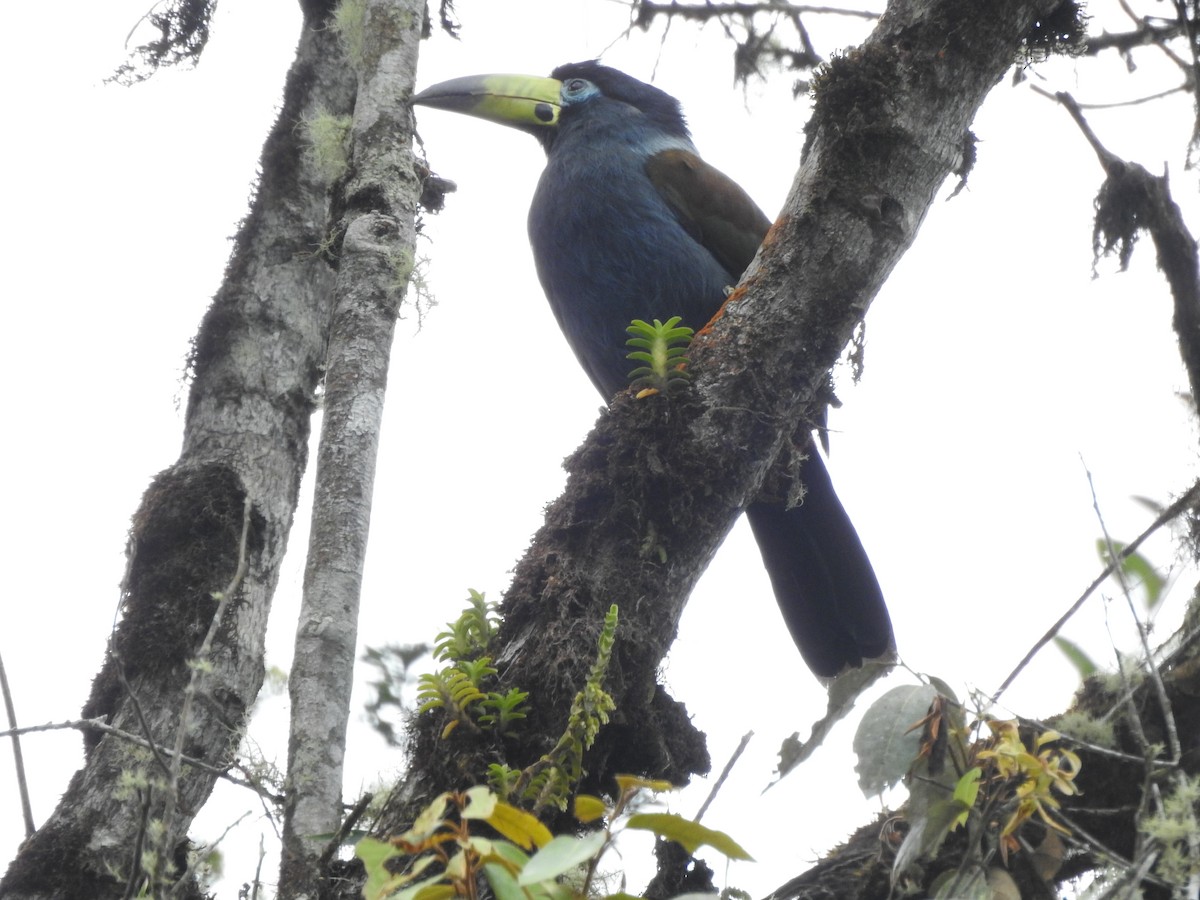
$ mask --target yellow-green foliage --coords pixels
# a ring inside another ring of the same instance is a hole
[[[421,813],[408,831],[385,840],[363,837],[354,850],[367,875],[362,897],[373,900],[397,897],[406,900],[446,900],[453,897],[477,899],[480,876],[487,880],[492,895],[503,900],[624,900],[628,893],[608,894],[599,890],[596,875],[599,861],[622,830],[646,831],[660,838],[676,841],[690,853],[708,845],[732,859],[752,859],[730,836],[674,814],[639,812],[644,794],[672,789],[669,783],[617,775],[618,795],[611,805],[597,797],[581,795],[575,805],[575,816],[582,824],[602,822],[603,827],[583,835],[565,834],[555,836],[534,816],[504,801],[489,789],[476,786],[462,792],[441,794]],[[475,833],[481,821],[491,828],[486,837]]]
[[[316,113],[303,119],[302,124],[306,158],[315,168],[318,176],[326,186],[332,185],[346,173],[349,163],[349,137],[352,120],[349,115],[337,116],[320,107]]]
[[[518,773],[505,765],[494,764],[489,767],[489,779],[492,786],[506,799],[516,799],[531,804],[534,811],[539,812],[549,805],[565,811],[569,797],[577,788],[583,776],[583,755],[592,745],[601,727],[609,721],[609,713],[615,709],[615,703],[610,695],[602,689],[609,664],[619,618],[616,604],[609,608],[598,642],[598,654],[585,683],[574,699],[565,731],[555,746],[535,763]]]
[[[1108,720],[1099,720],[1077,710],[1065,714],[1055,721],[1056,729],[1073,740],[1081,744],[1089,744],[1112,749],[1116,748],[1116,739],[1112,723]]]
[[[365,30],[365,20],[366,0],[341,0],[333,14],[330,27],[339,37],[354,68],[360,68],[363,57]]]
[[[1069,830],[1053,818],[1050,811],[1059,809],[1060,804],[1054,794],[1072,795],[1080,792],[1074,783],[1081,766],[1080,758],[1070,750],[1046,747],[1062,737],[1055,731],[1046,731],[1036,736],[1033,752],[1026,747],[1016,721],[988,720],[988,725],[994,736],[988,748],[978,752],[975,757],[984,763],[988,778],[993,778],[1005,794],[1013,788],[1012,798],[1004,805],[1012,810],[1000,836],[1005,837],[1012,835],[1036,813],[1045,824],[1065,834],[1070,834]]]
[[[1144,819],[1140,826],[1142,832],[1157,842],[1162,849],[1154,870],[1165,880],[1176,885],[1183,885],[1200,873],[1200,864],[1192,850],[1200,840],[1200,823],[1197,818],[1200,807],[1200,779],[1180,775],[1173,792],[1164,796],[1160,807],[1156,813]]]
[[[497,630],[496,604],[488,602],[482,593],[469,588],[468,605],[457,620],[447,624],[447,630],[437,634],[434,655],[440,661],[452,661],[474,658],[484,652]]]
[[[480,593],[471,589],[465,611],[436,638],[434,657],[447,665],[438,672],[423,674],[418,681],[418,716],[438,712],[446,719],[440,736],[446,740],[460,725],[473,734],[487,728],[503,734],[525,716],[524,706],[528,693],[513,687],[502,693],[493,689],[498,673],[486,651],[498,628],[494,606]],[[599,638],[597,656],[585,682],[573,701],[565,731],[553,748],[533,764],[518,772],[503,764],[492,764],[489,775],[493,787],[503,799],[529,803],[536,812],[549,805],[564,809],[583,776],[583,757],[616,706],[611,696],[603,688],[619,621],[618,608],[613,604],[607,612]]]
[[[1126,692],[1134,689],[1145,680],[1146,674],[1143,661],[1134,655],[1122,653],[1118,670],[1097,674],[1098,683],[1105,692],[1120,696]]]
[[[393,279],[389,289],[394,291],[406,289],[416,269],[413,252],[410,248],[405,247],[389,255],[389,261],[393,274]]]
[[[497,629],[495,604],[487,602],[483,594],[470,589],[467,607],[457,620],[447,624],[447,630],[437,635],[434,653],[435,659],[449,664],[438,672],[423,674],[418,681],[418,715],[441,709],[449,717],[441,735],[444,740],[462,723],[470,731],[478,731],[480,725],[504,733],[516,721],[526,716],[521,708],[529,694],[512,687],[505,693],[483,690],[494,681],[497,674],[489,656],[483,654]]]
[[[632,350],[626,358],[642,364],[629,373],[632,386],[638,389],[638,399],[660,393],[666,393],[684,386],[690,376],[686,369],[689,360],[685,354],[693,335],[692,328],[678,325],[682,317],[677,316],[669,318],[665,324],[656,318],[651,324],[636,318],[626,330],[632,336],[625,342]]]
[[[391,292],[405,292],[411,288],[412,292],[407,304],[416,309],[419,323],[426,311],[437,305],[437,301],[430,289],[426,274],[429,261],[427,257],[416,258],[410,248],[404,247],[390,254],[389,261],[393,274],[392,280],[388,287]]]

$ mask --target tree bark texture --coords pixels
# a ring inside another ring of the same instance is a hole
[[[327,218],[326,188],[304,152],[297,123],[320,110],[348,113],[354,94],[354,80],[332,32],[322,26],[332,4],[308,3],[296,60],[288,74],[282,111],[263,148],[260,184],[250,212],[240,230],[226,276],[200,328],[192,350],[192,378],[181,458],[154,479],[132,521],[121,618],[84,713],[150,739],[159,748],[174,747],[178,729],[184,729],[183,752],[220,769],[233,761],[249,710],[263,680],[263,638],[306,459],[310,417],[324,364],[334,275],[317,253]],[[162,760],[113,736],[89,738],[85,766],[76,773],[51,818],[21,848],[0,886],[4,898],[116,898],[143,876],[137,849],[166,848],[168,881],[182,874],[189,823],[210,794],[216,775],[184,765],[173,804],[177,812],[155,837],[172,786]],[[250,521],[246,573],[226,607],[186,722],[180,720],[195,658],[218,605],[213,593],[226,589],[238,568],[244,506],[248,500]],[[121,778],[133,780],[134,788],[120,789]]]
[[[502,608],[504,620],[494,654],[504,685],[531,691],[531,709],[516,738],[503,743],[455,731],[449,743],[440,740],[441,717],[429,714],[416,722],[413,761],[380,823],[382,831],[402,829],[430,796],[483,778],[487,763],[498,757],[520,769],[536,760],[563,730],[572,698],[584,683],[605,611],[616,602],[622,617],[607,686],[618,707],[586,761],[589,788],[608,790],[616,773],[632,772],[682,783],[708,767],[707,751],[683,709],[656,684],[655,672],[674,638],[685,599],[737,518],[771,474],[772,490],[785,489],[790,466],[805,449],[824,379],[885,279],[913,240],[939,189],[951,174],[964,172],[970,124],[986,95],[1015,61],[1023,36],[1056,0],[1004,0],[975,5],[956,0],[897,0],[862,46],[833,61],[815,83],[815,106],[800,167],[787,202],[753,263],[712,327],[690,349],[695,390],[640,400],[619,396],[568,463],[569,481],[518,567]]]
[[[316,898],[326,842],[313,836],[334,833],[342,820],[342,788],[346,733],[354,671],[361,579],[367,544],[378,442],[394,327],[415,259],[415,208],[420,189],[411,152],[411,112],[403,100],[412,94],[425,5],[421,0],[368,0],[363,33],[364,41],[351,132],[352,149],[349,178],[339,187],[343,212],[334,229],[344,236],[335,254],[338,265],[311,533],[289,690],[292,702],[280,891],[282,898]]]

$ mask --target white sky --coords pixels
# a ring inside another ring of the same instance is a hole
[[[1196,436],[1176,392],[1186,388],[1170,328],[1171,302],[1145,241],[1126,275],[1106,261],[1091,280],[1091,208],[1102,173],[1067,115],[1049,101],[1002,83],[976,120],[980,161],[965,193],[933,209],[918,240],[870,311],[864,381],[841,380],[830,469],[880,574],[904,660],[959,690],[991,690],[1095,574],[1097,529],[1084,467],[1090,467],[1111,533],[1128,541],[1152,518],[1132,496],[1169,500],[1194,478]],[[122,58],[121,41],[150,0],[62,0],[52,13],[28,3],[11,8],[0,60],[9,124],[4,149],[9,214],[4,217],[9,389],[1,557],[7,588],[0,644],[22,725],[75,718],[99,666],[117,600],[128,521],[150,479],[178,455],[187,345],[220,278],[294,46],[300,18],[291,0],[222,4],[202,65],[129,90],[99,83]],[[527,136],[445,113],[422,111],[419,124],[433,168],[460,184],[442,216],[427,219],[428,280],[440,303],[418,331],[414,318],[402,323],[396,340],[359,636],[372,643],[428,640],[457,613],[469,586],[497,596],[563,478],[559,463],[584,436],[601,404],[560,339],[535,279],[523,223],[543,154]],[[825,702],[783,628],[747,529],[739,525],[695,593],[664,677],[709,735],[716,770],[748,729],[758,736],[704,823],[732,832],[762,863],[731,867],[728,882],[759,896],[798,872],[878,807],[856,791],[846,725],[813,760],[763,797],[780,739],[817,719]],[[682,100],[701,152],[774,213],[793,176],[808,105],[791,101],[787,76],[743,94],[731,87],[729,51],[717,30],[676,25],[664,46],[657,31],[607,48],[624,26],[624,8],[614,2],[460,2],[463,41],[438,36],[424,47],[419,84],[490,70],[545,73],[560,62],[598,56],[671,92]],[[1196,179],[1182,167],[1191,114],[1187,99],[1090,114],[1108,148],[1158,171],[1169,162],[1176,197],[1196,224]],[[1120,64],[1062,61],[1040,68],[1049,88],[1073,90],[1084,102],[1148,94],[1179,80],[1144,53],[1136,81],[1122,78]],[[259,833],[272,834],[254,799],[224,788],[193,831],[211,839],[246,809],[253,813],[231,838],[225,897],[252,877]],[[47,817],[80,758],[77,733],[27,736],[24,745],[38,823]],[[1053,650],[1042,655],[1007,696],[1011,708],[1032,716],[1063,708],[1076,678]],[[354,715],[347,797],[401,764]],[[296,552],[287,561],[270,637],[269,663],[287,668],[303,561]],[[0,742],[0,865],[7,865],[22,836],[9,745]],[[265,702],[252,732],[269,756],[285,761],[285,697]],[[1097,601],[1067,633],[1107,660],[1103,606]],[[808,24],[823,51],[855,39],[823,37],[846,22],[814,19]],[[1125,647],[1131,646],[1127,616],[1115,605],[1109,618]],[[708,788],[699,786],[672,807],[692,815]],[[299,512],[291,547],[307,546],[307,508]],[[1177,620],[1188,581],[1163,614]],[[1168,565],[1171,546],[1159,541],[1149,553]]]

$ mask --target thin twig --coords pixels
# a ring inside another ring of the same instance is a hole
[[[1085,829],[1066,812],[1060,809],[1054,815],[1071,829],[1071,840],[1088,848],[1097,858],[1105,863],[1113,870],[1119,872],[1127,872],[1133,869],[1133,861],[1118,854]],[[1171,885],[1153,873],[1145,872],[1137,883],[1148,882],[1170,889]],[[1099,810],[1087,810],[1093,814]]]
[[[1137,764],[1144,763],[1144,757],[1112,749],[1099,744],[1082,739],[1064,730],[1057,724],[1053,726],[1041,720],[1017,716],[1021,724],[1036,728],[1041,732],[1054,731],[1060,734],[1062,738],[1076,747],[1084,749],[1091,755],[1105,756],[1123,762]],[[1125,700],[1123,696],[1114,707]],[[1163,764],[1173,768],[1173,764],[1165,763]],[[1090,808],[1088,812],[1096,812]]]
[[[1115,574],[1135,623],[1142,649],[1148,676],[1152,679],[1163,716],[1172,762],[1176,764],[1180,762],[1182,752],[1175,720],[1161,675],[1155,663],[1152,649],[1147,636],[1147,630],[1143,625],[1137,612],[1123,567],[1117,567]],[[1085,469],[1094,508],[1110,560],[1116,558],[1116,550],[1109,533],[1100,508],[1091,471]]]
[[[1154,863],[1160,855],[1156,852],[1152,852],[1142,858],[1136,869],[1131,866],[1123,870],[1112,886],[1099,896],[1098,900],[1110,900],[1110,898],[1125,897],[1132,898],[1141,896],[1141,892],[1135,890],[1149,875]],[[1119,893],[1127,887],[1129,889],[1124,893]]]
[[[276,817],[279,808],[283,805],[285,798],[282,794],[276,794],[270,793],[264,790],[257,790],[256,793],[259,798],[265,819],[271,826],[276,839],[282,841],[282,835]],[[276,805],[276,809],[272,810],[267,803],[267,799]],[[235,780],[235,784],[240,783]]]
[[[114,668],[132,708],[139,725],[145,737],[145,744],[165,776],[170,777],[172,770],[159,745],[154,740],[152,730],[145,716],[135,693],[125,674],[123,660],[115,649],[110,648],[110,655],[113,660]]]
[[[1116,156],[1103,145],[1083,115],[1079,104],[1070,93],[1060,91],[1053,96],[1069,113],[1088,142],[1092,146],[1106,172],[1117,159]]]
[[[128,50],[129,44],[133,38],[133,34],[141,24],[149,19],[157,8],[162,5],[163,0],[157,0],[134,24],[127,35],[123,46]]]
[[[1054,638],[1069,619],[1073,617],[1104,581],[1120,566],[1123,561],[1138,550],[1144,541],[1166,524],[1195,504],[1200,497],[1200,482],[1198,482],[1157,517],[1150,526],[1114,557],[1082,594],[1030,649],[993,695],[990,702],[995,703],[1040,650]]]
[[[152,743],[141,736],[110,725],[101,718],[47,723],[31,726],[25,726],[0,732],[0,738],[8,736],[60,730],[94,731],[114,736],[143,748],[153,750]],[[245,779],[229,774],[228,770],[211,764],[183,753],[180,758],[182,763],[222,778],[235,786],[247,788],[260,796],[280,805],[284,800],[283,796],[269,791],[250,778],[248,773]],[[159,748],[162,753],[170,755],[171,751]],[[243,771],[247,771],[243,766],[236,766]]]
[[[1126,670],[1125,661],[1119,652],[1116,656],[1116,666],[1123,688],[1123,696],[1119,704],[1126,709],[1124,721],[1137,746],[1141,749],[1143,757],[1142,784],[1139,793],[1139,805],[1133,817],[1135,824],[1144,821],[1150,807],[1151,799],[1154,794],[1154,750],[1144,731],[1137,705],[1134,701],[1134,685]],[[1134,846],[1131,858],[1135,860],[1143,858],[1144,843],[1147,837],[1142,829],[1136,828],[1134,836]]]
[[[212,853],[229,834],[236,827],[252,813],[247,810],[226,828],[214,841],[207,843],[200,848],[188,854],[189,858],[188,864],[184,872],[179,875],[170,893],[171,897],[179,894],[182,886],[189,882],[189,877],[197,870],[197,865],[201,860],[201,850],[207,855]]]
[[[369,805],[374,795],[370,793],[364,793],[346,815],[333,837],[326,846],[319,859],[319,869],[324,871],[353,828],[366,812]]]
[[[261,872],[265,856],[265,843],[262,835],[260,832],[260,841],[259,856],[251,891],[251,900],[257,900],[261,884]]]
[[[1192,61],[1190,69],[1191,81],[1194,86],[1200,84],[1200,47],[1197,47],[1195,25],[1189,16],[1186,3],[1181,0],[1173,0],[1177,15],[1178,22],[1187,39],[1187,43],[1191,51]]]
[[[707,797],[694,818],[695,822],[699,823],[704,814],[714,800],[738,760],[744,752],[754,734],[752,730],[742,736],[738,745],[727,762]]]
[[[1136,624],[1146,664],[1147,674],[1154,686],[1163,717],[1173,766],[1177,767],[1182,761],[1182,752],[1175,719],[1159,666],[1155,664],[1145,628],[1138,615],[1123,568],[1117,570],[1118,580],[1131,614]],[[1152,751],[1141,729],[1137,709],[1132,699],[1132,691],[1130,686],[1130,696],[1127,704],[1134,731],[1145,747],[1146,757],[1145,776],[1141,804],[1134,820],[1140,824],[1148,813],[1152,800],[1157,809],[1163,810],[1162,793],[1159,784],[1154,780],[1156,776]],[[1093,499],[1093,503],[1110,558],[1114,552],[1114,546],[1101,513],[1091,473],[1087,471],[1088,480]],[[1195,817],[1190,808],[1184,813],[1190,820],[1190,828],[1185,829],[1189,852],[1194,860],[1200,857],[1200,841],[1197,837]],[[1144,846],[1145,831],[1139,826],[1135,846],[1135,858],[1149,850]],[[1176,770],[1172,781],[1178,790],[1185,786],[1187,774]],[[1195,897],[1200,887],[1200,881],[1193,876],[1189,885],[1189,897]]]
[[[691,4],[675,1],[664,3],[642,0],[633,6],[640,22],[648,22],[658,15],[705,21],[715,17],[735,15],[750,16],[761,13],[840,15],[870,20],[879,19],[879,13],[865,10],[819,5],[799,5],[781,0],[766,0],[762,2],[733,2],[723,3],[707,2]]]
[[[1140,618],[1123,568],[1118,568],[1116,576],[1140,638],[1147,676],[1151,679],[1164,721],[1171,761],[1177,767],[1181,761],[1182,753],[1175,719],[1159,667],[1155,662],[1146,629]],[[1134,821],[1140,825],[1144,821],[1152,804],[1161,810],[1163,806],[1160,787],[1156,780],[1154,752],[1143,734],[1137,709],[1130,695],[1128,702],[1128,724],[1143,746],[1146,758],[1142,799]],[[1086,472],[1095,510],[1109,557],[1114,558],[1115,548],[1100,508],[1091,471]],[[1145,829],[1138,827],[1133,858],[1148,858],[1155,855],[1150,849],[1154,844],[1147,844]],[[1192,836],[1189,841],[1189,851],[1196,857],[1199,848],[1192,828]],[[1173,780],[1178,787],[1182,785],[1187,776],[1177,771]],[[1118,665],[1124,678],[1124,668],[1118,655]]]
[[[1180,92],[1189,92],[1192,90],[1186,83],[1151,94],[1142,96],[1127,100],[1102,103],[1085,103],[1076,101],[1075,104],[1078,109],[1101,110],[1135,106],[1159,100]],[[1053,93],[1030,82],[1030,88],[1039,94],[1052,100],[1058,101],[1058,97]]]
[[[32,812],[19,734],[12,732],[11,737],[15,771],[27,838],[36,831]],[[2,693],[8,722],[11,730],[17,729],[15,709],[2,658],[0,656],[0,689]]]
[[[130,870],[122,900],[131,900],[135,895],[144,874],[143,865],[143,848],[149,825],[152,796],[152,787],[148,784],[138,790],[139,797],[143,799],[140,818],[131,855]]]
[[[1139,17],[1126,0],[1118,0],[1119,4],[1128,17],[1139,27],[1139,32],[1144,34],[1151,35],[1148,39],[1143,41],[1143,45],[1156,47],[1183,70],[1189,81],[1194,81],[1194,74],[1190,71],[1187,62],[1180,57],[1169,48],[1168,41],[1179,33],[1173,29],[1184,30],[1178,22],[1167,22],[1167,28],[1171,29],[1170,33],[1160,32],[1158,36],[1153,36],[1151,17]],[[1128,48],[1124,51],[1127,55],[1132,48]],[[1192,90],[1185,85],[1185,90]]]
[[[1130,10],[1126,10],[1138,25],[1133,31],[1121,32],[1105,32],[1099,35],[1090,36],[1083,51],[1087,56],[1097,56],[1103,51],[1112,50],[1128,58],[1135,49],[1154,46],[1164,48],[1167,42],[1181,35],[1181,29],[1176,21],[1162,19],[1161,23],[1152,21],[1150,17],[1139,17]],[[1122,8],[1127,5],[1121,2]]]

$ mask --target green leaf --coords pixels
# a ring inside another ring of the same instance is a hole
[[[514,843],[525,849],[530,849],[535,846],[542,847],[548,844],[552,839],[552,833],[534,815],[502,802],[497,802],[491,815],[487,817],[488,824]]]
[[[1162,598],[1166,581],[1142,554],[1135,552],[1120,559],[1119,567],[1131,585],[1140,585],[1145,595],[1144,601],[1147,609],[1152,611]],[[1097,551],[1101,559],[1107,563],[1111,562],[1107,542],[1102,538],[1097,540]],[[1120,555],[1128,544],[1114,541],[1111,547]]]
[[[385,897],[392,891],[389,885],[393,883],[393,875],[386,867],[386,862],[392,858],[401,854],[391,843],[366,836],[355,845],[355,854],[363,863],[368,877],[363,889],[363,896],[369,900]]]
[[[669,781],[660,779],[647,779],[639,776],[619,774],[614,777],[619,790],[622,794],[632,790],[646,790],[656,793],[666,792],[675,790],[676,786]]]
[[[518,877],[522,866],[508,866],[501,862],[488,862],[483,865],[484,872],[497,895],[498,900],[582,900],[579,896],[573,893],[568,885],[553,880],[549,880],[530,885],[521,885]]]
[[[581,795],[574,797],[573,814],[577,820],[585,824],[600,818],[607,813],[607,805],[601,799],[592,795]]]
[[[920,750],[921,730],[909,730],[924,717],[938,692],[931,685],[906,685],[892,688],[870,706],[864,714],[854,737],[853,747],[858,759],[855,768],[858,774],[860,788],[867,797],[878,795],[905,777]]]
[[[941,810],[934,821],[935,816],[924,817],[911,821],[909,830],[897,851],[892,868],[892,880],[894,884],[925,855],[933,853],[947,834],[950,826],[963,810],[960,802],[949,797],[932,805],[931,810],[940,806]]]
[[[664,813],[643,813],[631,816],[627,823],[627,828],[651,831],[657,835],[679,843],[689,854],[693,853],[701,846],[710,846],[732,859],[752,861],[752,857],[728,835],[722,832],[710,829],[696,822],[674,814]]]
[[[367,852],[372,856],[373,861],[370,865],[364,862],[368,877],[363,889],[363,895],[366,900],[381,900],[395,896],[398,890],[416,879],[432,864],[436,861],[436,857],[429,855],[418,857],[405,872],[398,874],[390,872],[384,864],[390,859],[403,854],[393,848],[391,854],[383,858],[377,866],[373,862],[378,858],[376,848],[368,848]],[[410,886],[409,892],[441,882],[445,876],[440,873]],[[375,844],[384,843],[370,839]]]
[[[1097,666],[1087,653],[1077,644],[1061,636],[1057,636],[1053,639],[1055,644],[1076,669],[1081,678],[1086,678],[1093,674],[1097,671]]]
[[[526,893],[518,883],[517,878],[504,866],[498,863],[484,863],[483,868],[484,874],[497,900],[528,900]]]
[[[444,869],[444,873],[448,878],[460,881],[467,876],[469,857],[460,839],[458,843],[460,849],[447,860]],[[472,837],[467,839],[468,846],[473,842],[479,840],[487,840]],[[486,850],[491,851],[490,842],[488,842]]]
[[[457,896],[455,889],[451,884],[441,883],[441,876],[436,876],[418,885],[413,886],[402,891],[395,895],[395,900],[451,900]]]
[[[466,790],[467,803],[460,813],[460,817],[464,819],[481,819],[486,820],[490,818],[495,810],[498,802],[496,795],[487,786],[476,786]]]
[[[958,827],[966,824],[970,808],[974,807],[979,791],[979,782],[982,772],[981,768],[975,767],[966,772],[955,785],[953,799],[963,805],[963,811],[954,821],[954,826]]]
[[[529,855],[513,844],[506,841],[494,841],[492,848],[495,858],[513,870],[522,870],[529,860]]]
[[[929,682],[937,691],[941,696],[950,700],[953,704],[958,705],[959,703],[957,696],[947,683],[938,677],[930,675],[928,678]]]
[[[909,831],[897,852],[893,865],[893,883],[909,868],[925,855],[934,855],[951,828],[959,818],[970,811],[971,807],[965,804],[962,800],[951,797],[934,803],[930,807],[928,815],[911,821]]]
[[[645,364],[634,369],[629,375],[632,385],[649,393],[665,392],[685,384],[690,376],[682,367],[687,365],[686,349],[691,340],[692,330],[686,327],[676,327],[681,317],[673,317],[664,323],[657,319],[651,325],[642,320],[634,320],[626,330],[631,336],[627,341],[627,346],[635,349],[626,355],[628,359]]]
[[[412,844],[419,844],[427,838],[443,824],[447,807],[450,799],[450,793],[443,793],[434,799],[418,816],[411,829],[403,834],[402,838]]]
[[[581,837],[561,835],[554,838],[532,856],[518,878],[518,883],[523,886],[527,886],[558,877],[596,856],[604,846],[607,836],[604,832],[594,832]]]

